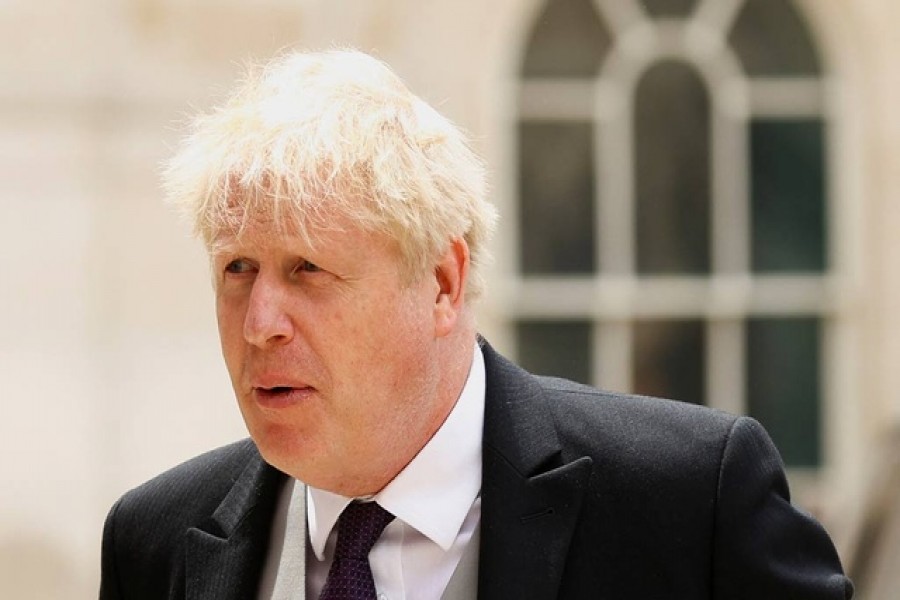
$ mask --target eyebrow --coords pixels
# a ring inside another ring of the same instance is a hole
[[[243,246],[238,239],[230,236],[228,238],[217,240],[212,243],[209,253],[212,256],[216,256],[224,254],[229,254],[240,253],[241,249]]]

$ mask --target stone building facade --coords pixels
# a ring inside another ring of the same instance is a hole
[[[555,370],[610,387],[652,392],[681,391],[714,406],[758,414],[783,446],[797,502],[815,512],[828,526],[867,598],[888,598],[900,548],[895,514],[900,410],[900,71],[894,63],[900,52],[900,5],[892,0],[363,0],[90,0],[82,2],[8,0],[0,11],[0,28],[7,50],[0,59],[0,234],[6,257],[0,306],[7,319],[0,340],[5,494],[0,495],[0,596],[13,598],[94,597],[98,578],[99,537],[105,512],[121,492],[191,455],[245,435],[219,354],[204,251],[161,200],[157,169],[177,140],[184,117],[219,100],[248,60],[262,60],[287,47],[355,46],[381,56],[419,93],[467,130],[492,171],[492,195],[502,214],[487,297],[480,307],[481,331],[500,349],[537,369]],[[679,153],[678,167],[695,173],[689,206],[677,206],[666,151]],[[575,348],[557,364],[533,348]],[[812,232],[770,239],[787,222]],[[684,92],[677,101],[654,104],[655,90]],[[795,193],[806,208],[798,214],[783,210]],[[554,147],[572,151],[573,160],[552,162]],[[554,226],[536,236],[533,222],[547,217]],[[659,138],[670,120],[687,125]],[[797,401],[785,406],[769,401],[782,394]],[[571,242],[579,252],[554,254]],[[673,106],[669,121],[652,120]],[[779,384],[805,380],[807,389]],[[773,180],[772,197],[759,192]],[[784,242],[783,255],[766,253]],[[642,203],[661,196],[671,204]],[[671,241],[653,250],[651,239]]]

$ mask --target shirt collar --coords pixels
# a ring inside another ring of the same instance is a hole
[[[476,343],[472,363],[466,383],[453,409],[435,434],[413,459],[388,485],[372,498],[397,518],[415,529],[445,550],[451,547],[473,503],[480,491],[482,463],[482,439],[485,393],[485,367],[482,353]],[[311,547],[318,559],[322,560],[327,539],[342,511],[353,499],[309,486],[307,490],[307,516]]]

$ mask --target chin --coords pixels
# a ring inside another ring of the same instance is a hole
[[[265,461],[278,469],[293,475],[289,470],[289,466],[304,462],[312,456],[312,451],[306,438],[290,427],[261,420],[261,422],[247,423],[249,432],[260,453]]]

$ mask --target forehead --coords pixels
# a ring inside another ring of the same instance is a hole
[[[208,240],[210,249],[241,245],[255,245],[266,242],[288,242],[300,240],[310,244],[325,231],[338,229],[345,230],[349,224],[347,219],[339,216],[335,210],[328,209],[320,204],[302,208],[287,200],[273,201],[261,194],[231,194],[220,207],[214,207],[208,222],[210,226]]]
[[[334,212],[317,214],[315,219],[307,216],[301,218],[289,212],[277,215],[271,210],[258,211],[246,211],[240,221],[232,226],[219,228],[211,239],[209,251],[213,256],[238,252],[249,252],[279,250],[311,258],[353,258],[378,256],[399,261],[401,254],[398,243],[384,233],[367,228],[347,217]]]

